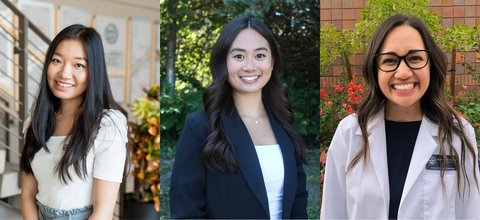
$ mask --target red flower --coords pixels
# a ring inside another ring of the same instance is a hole
[[[457,93],[461,95],[465,94],[465,91],[460,91]]]
[[[330,101],[331,102],[325,102],[325,105],[330,105],[334,104]]]
[[[328,94],[326,93],[324,89],[320,89],[320,100],[326,101],[326,98],[328,98]],[[322,97],[323,95],[323,99]]]
[[[353,75],[354,78],[358,76],[357,75],[359,74],[355,73]]]
[[[462,86],[463,89],[466,89],[468,87],[466,86]]]
[[[457,64],[460,64],[460,60],[457,60]]]
[[[461,59],[465,58],[464,57],[464,55],[461,55]]]
[[[325,164],[326,164],[326,158],[327,160],[326,155],[325,151],[324,150],[321,154],[320,158],[322,163]]]
[[[344,119],[346,117],[340,116],[339,117],[340,119]]]
[[[468,59],[467,57],[467,61],[470,61],[469,57]]]
[[[476,127],[480,126],[480,123],[476,123],[475,125]]]
[[[349,83],[348,87],[351,88],[354,86],[353,80]]]
[[[346,109],[347,110],[347,114],[351,114],[355,112],[355,110],[354,112],[349,104]]]
[[[325,114],[323,112],[323,108],[320,108],[320,115]]]
[[[334,92],[341,91],[345,90],[344,89],[343,85],[341,84],[337,85],[333,85],[335,88]]]
[[[462,117],[470,123],[470,122],[461,112],[457,112],[460,117]]]

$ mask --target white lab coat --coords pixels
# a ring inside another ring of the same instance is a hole
[[[321,219],[387,219],[389,210],[389,183],[387,161],[384,111],[383,107],[368,125],[370,152],[370,157],[364,170],[363,165],[363,157],[353,169],[346,175],[346,171],[350,162],[360,149],[362,141],[360,128],[354,115],[350,115],[340,122],[328,151],[324,183],[321,213]],[[455,171],[445,171],[444,181],[446,189],[443,194],[439,170],[427,170],[426,165],[433,154],[440,155],[437,132],[438,126],[434,123],[423,117],[409,167],[398,211],[398,219],[480,219],[480,195],[475,184],[472,169],[473,162],[470,153],[466,152],[466,170],[471,186],[466,188],[464,202],[459,196],[457,189],[457,179]],[[475,149],[475,155],[478,155],[473,127],[466,121],[462,119],[468,136],[472,142]],[[461,143],[458,137],[454,136],[453,143],[456,151],[460,153]],[[480,176],[478,166],[474,166],[478,180]],[[447,153],[449,152],[448,144],[445,144]]]

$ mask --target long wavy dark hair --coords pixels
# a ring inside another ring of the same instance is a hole
[[[89,151],[92,147],[98,131],[102,117],[109,117],[105,114],[104,109],[119,109],[113,98],[110,87],[107,74],[102,41],[100,36],[96,30],[92,28],[77,24],[65,28],[53,39],[47,51],[37,98],[34,104],[34,108],[31,114],[31,122],[26,132],[25,137],[21,160],[21,170],[28,174],[32,174],[31,162],[38,151],[43,148],[45,151],[50,152],[46,146],[47,142],[52,135],[55,129],[55,112],[59,109],[60,100],[52,92],[48,84],[47,77],[47,70],[53,55],[59,43],[64,40],[79,40],[83,45],[86,52],[88,63],[88,85],[83,95],[83,100],[81,104],[81,110],[77,118],[69,135],[69,141],[64,153],[58,164],[56,165],[55,170],[64,183],[72,180],[71,175],[68,171],[69,167],[73,166],[76,174],[84,180],[87,176],[86,158]],[[129,154],[127,150],[126,165],[129,164]],[[128,169],[124,169],[124,176],[126,171]]]
[[[220,115],[223,115],[233,120],[235,108],[232,92],[232,88],[227,79],[228,75],[227,66],[227,56],[231,45],[240,31],[247,28],[251,28],[255,30],[265,38],[269,44],[274,61],[274,65],[271,77],[267,84],[262,88],[262,97],[263,101],[271,111],[273,115],[284,129],[289,136],[295,148],[295,154],[297,165],[298,166],[305,162],[305,146],[301,137],[294,128],[294,118],[291,105],[287,98],[288,94],[280,80],[281,64],[281,58],[279,49],[273,35],[264,23],[255,18],[244,18],[237,18],[229,22],[223,29],[213,48],[210,60],[210,68],[213,79],[212,83],[206,88],[203,94],[203,101],[205,110],[210,123],[212,133],[207,137],[205,146],[202,153],[202,160],[207,167],[223,172],[228,170],[232,172],[236,171],[237,165],[232,145],[223,127]]]
[[[362,132],[362,145],[359,151],[350,163],[347,170],[349,171],[364,157],[363,163],[365,168],[369,154],[369,146],[367,126],[369,122],[382,107],[386,98],[380,89],[378,82],[378,69],[374,64],[373,56],[378,53],[386,36],[396,27],[406,25],[411,27],[418,31],[422,38],[426,50],[430,50],[430,83],[425,93],[420,100],[422,113],[431,121],[438,124],[438,140],[442,159],[440,163],[441,167],[440,171],[443,190],[445,190],[444,175],[446,169],[447,153],[445,143],[449,144],[448,155],[453,155],[455,161],[457,181],[459,183],[462,176],[465,178],[463,182],[463,195],[465,192],[465,184],[470,185],[470,180],[468,179],[465,160],[466,154],[471,157],[473,164],[468,164],[474,171],[477,164],[477,156],[475,155],[474,146],[469,139],[459,116],[450,104],[444,92],[444,88],[447,71],[447,59],[441,48],[436,44],[433,38],[421,20],[414,17],[408,17],[402,14],[397,14],[387,19],[377,28],[372,37],[368,48],[366,52],[363,68],[363,73],[367,87],[364,97],[357,111],[358,118],[358,122]],[[457,135],[461,141],[461,152],[456,151],[452,143],[453,135]],[[476,172],[473,173],[477,189],[479,188],[477,179]],[[458,191],[460,195],[461,184],[458,184]],[[459,152],[462,158],[459,161]]]

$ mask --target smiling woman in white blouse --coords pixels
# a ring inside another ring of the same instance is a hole
[[[21,204],[23,219],[112,219],[119,186],[124,176],[124,166],[129,157],[126,145],[128,138],[128,125],[125,116],[118,111],[111,92],[106,70],[103,47],[100,36],[94,29],[78,25],[72,25],[61,31],[52,41],[47,52],[38,95],[33,110],[24,124],[25,143],[23,149],[21,161],[22,179]]]
[[[286,97],[286,90],[280,81],[281,61],[279,49],[272,34],[260,20],[253,18],[237,18],[228,23],[222,31],[212,50],[210,68],[214,80],[203,94],[204,109],[191,114],[187,117],[185,125],[176,153],[171,180],[170,203],[171,217],[175,219],[182,218],[292,219],[297,218],[308,219],[306,210],[307,202],[306,177],[302,165],[305,161],[305,146],[300,136],[294,129],[294,119],[290,103]]]

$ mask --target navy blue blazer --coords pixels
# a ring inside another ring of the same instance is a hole
[[[268,199],[261,169],[253,143],[246,127],[236,111],[235,112],[234,121],[222,115],[221,119],[227,134],[233,146],[238,167],[238,173],[213,171],[205,166],[201,159],[201,153],[205,144],[205,140],[211,132],[208,119],[204,110],[202,109],[187,116],[185,126],[177,149],[171,178],[170,195],[170,202],[171,218],[175,219],[184,218],[203,218],[270,219]],[[303,166],[296,166],[294,147],[288,135],[267,108],[271,123],[282,152],[285,170],[282,215],[283,219],[308,219],[306,210],[308,193],[306,189],[306,177]]]

